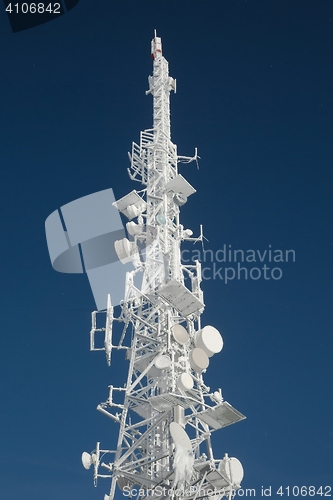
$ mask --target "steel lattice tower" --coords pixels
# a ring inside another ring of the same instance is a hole
[[[146,93],[153,96],[153,128],[141,132],[139,144],[132,143],[129,173],[131,179],[144,185],[142,191],[130,193],[113,204],[129,219],[127,230],[130,236],[115,243],[116,252],[122,262],[132,261],[134,270],[127,273],[125,297],[120,306],[120,314],[116,318],[109,296],[106,316],[104,348],[110,365],[112,349],[124,349],[129,363],[127,382],[123,388],[110,386],[108,400],[96,408],[119,424],[119,435],[116,450],[101,450],[99,442],[91,454],[83,453],[82,460],[86,469],[93,465],[95,485],[99,477],[111,477],[111,490],[104,500],[113,500],[117,486],[129,495],[140,488],[146,498],[170,498],[170,490],[180,487],[182,492],[177,494],[188,499],[229,496],[239,487],[243,476],[242,466],[236,458],[215,459],[211,443],[211,435],[214,431],[246,418],[224,400],[220,389],[210,392],[203,379],[210,357],[222,350],[223,342],[219,332],[211,326],[201,327],[201,315],[204,309],[203,294],[201,288],[201,266],[199,260],[188,265],[182,264],[180,247],[183,241],[202,241],[202,230],[199,238],[192,238],[192,231],[184,229],[179,220],[180,208],[196,190],[178,172],[178,164],[197,160],[197,153],[192,157],[179,156],[170,136],[170,91],[176,91],[176,81],[169,76],[168,63],[162,54],[161,40],[156,34],[152,40],[153,76],[149,77],[149,89]],[[112,327],[115,321],[123,323],[122,333],[117,341],[112,333]],[[96,311],[92,315],[91,346],[97,329]]]

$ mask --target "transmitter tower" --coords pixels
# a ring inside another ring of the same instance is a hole
[[[134,190],[113,204],[128,220],[126,226],[129,237],[116,241],[115,248],[118,258],[124,263],[133,262],[133,270],[126,274],[125,296],[120,305],[120,314],[116,315],[109,295],[106,312],[92,312],[91,350],[95,350],[95,333],[101,330],[105,333],[104,348],[109,366],[113,350],[123,350],[129,363],[127,380],[123,387],[109,386],[108,399],[96,408],[119,425],[119,436],[114,450],[102,449],[98,441],[94,452],[81,454],[83,466],[88,469],[92,466],[95,486],[99,478],[111,478],[110,491],[103,500],[114,500],[118,487],[127,496],[151,500],[158,495],[161,500],[175,496],[189,500],[229,497],[239,488],[243,477],[243,469],[239,460],[226,454],[216,460],[211,441],[213,432],[246,418],[223,398],[221,389],[209,390],[202,377],[209,365],[210,358],[222,351],[223,341],[218,330],[211,325],[202,325],[201,318],[204,308],[203,293],[201,289],[201,265],[198,260],[189,264],[181,262],[181,244],[185,241],[203,241],[202,229],[198,238],[192,237],[192,231],[183,227],[179,219],[180,209],[195,190],[178,171],[179,164],[198,160],[197,152],[191,157],[178,156],[176,145],[171,142],[170,127],[170,91],[176,92],[176,80],[169,76],[168,61],[163,57],[161,40],[156,33],[150,45],[153,62],[153,75],[149,77],[149,88],[146,94],[151,94],[153,99],[153,128],[141,132],[139,144],[133,143],[130,157],[129,177],[143,185],[141,192]],[[105,314],[104,328],[97,328],[99,314]],[[115,322],[122,323],[121,334],[116,336]]]

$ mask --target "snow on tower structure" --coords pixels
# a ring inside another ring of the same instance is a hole
[[[111,477],[110,493],[103,499],[114,500],[117,486],[128,496],[140,491],[139,498],[170,498],[170,490],[183,488],[188,499],[199,499],[216,494],[220,498],[231,495],[240,485],[243,475],[241,463],[225,454],[223,459],[214,457],[211,441],[212,432],[246,418],[222,398],[221,389],[216,388],[213,392],[204,383],[203,375],[208,367],[210,358],[222,350],[223,340],[217,329],[212,326],[201,324],[201,315],[204,309],[203,294],[201,288],[201,266],[199,260],[189,265],[182,263],[180,247],[183,241],[202,241],[202,230],[199,238],[192,238],[192,230],[184,229],[179,220],[180,208],[195,191],[178,171],[178,164],[197,160],[197,153],[192,157],[179,156],[170,136],[170,91],[176,91],[176,81],[169,76],[168,63],[162,54],[162,42],[155,32],[151,47],[153,62],[153,76],[149,77],[149,89],[146,93],[153,96],[153,128],[141,132],[139,144],[133,143],[130,159],[129,177],[143,185],[142,192],[133,191],[113,204],[130,220],[126,225],[130,237],[115,242],[116,253],[122,262],[132,262],[135,268],[126,275],[125,297],[120,306],[120,314],[116,317],[109,295],[106,316],[104,348],[110,365],[112,349],[124,349],[129,363],[127,381],[123,387],[110,386],[108,399],[96,408],[119,424],[119,434],[116,450],[101,449],[99,442],[92,453],[83,452],[82,461],[85,468],[93,467],[95,485],[99,477]],[[118,340],[112,328],[115,321],[124,324]],[[91,332],[92,340],[97,329],[94,311]]]

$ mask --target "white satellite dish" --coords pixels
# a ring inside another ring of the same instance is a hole
[[[171,364],[171,359],[169,356],[165,355],[160,355],[156,357],[154,364],[157,369],[162,370],[168,368]]]
[[[81,457],[82,463],[84,468],[88,470],[91,466],[93,461],[92,460],[92,456],[87,452],[83,452]]]
[[[179,344],[184,345],[189,341],[189,335],[187,331],[182,325],[178,324],[177,324],[172,327],[172,333],[174,338]]]
[[[203,349],[206,353],[208,357],[210,357],[217,353],[221,351],[223,347],[223,341],[222,337],[217,329],[212,326],[206,326],[200,330],[195,334],[194,341],[196,347]]]
[[[178,445],[185,449],[189,451],[192,451],[192,447],[190,438],[189,437],[186,432],[181,425],[173,421],[170,425],[170,433],[172,438],[175,445]]]
[[[184,230],[183,234],[185,238],[189,238],[193,235],[193,231],[191,229],[188,229]]]
[[[215,391],[213,394],[215,398],[216,401],[218,402],[222,402],[223,400],[222,394],[218,391]]]
[[[126,264],[132,261],[132,256],[138,251],[135,243],[134,242],[130,242],[127,238],[124,238],[120,240],[116,240],[114,243],[114,247],[117,255],[120,261],[124,264]]]
[[[189,357],[190,359],[190,364],[193,370],[197,372],[201,372],[206,369],[209,365],[209,359],[206,353],[203,349],[199,348],[194,348],[190,353]]]
[[[241,482],[244,476],[244,471],[241,462],[237,458],[231,457],[225,457],[219,464],[219,470],[223,476],[227,478],[234,485],[240,485]]]
[[[139,208],[135,205],[129,205],[124,211],[124,213],[130,220],[136,217],[141,213],[140,208]]]
[[[179,206],[183,206],[187,201],[187,197],[182,193],[180,192],[175,194],[173,198],[174,202]]]
[[[194,384],[193,379],[191,375],[187,373],[183,373],[178,377],[177,382],[177,384],[180,390],[181,389],[183,391],[188,391],[192,389]]]
[[[143,232],[144,230],[144,226],[142,225],[137,224],[133,221],[131,221],[126,223],[126,227],[128,232],[131,236],[134,236]]]

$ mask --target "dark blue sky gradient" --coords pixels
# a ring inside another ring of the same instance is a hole
[[[181,155],[192,155],[195,145],[201,157],[199,171],[194,164],[181,166],[181,173],[198,189],[182,210],[182,222],[197,234],[201,223],[209,242],[204,245],[215,252],[229,244],[235,249],[295,249],[297,262],[282,263],[282,280],[204,280],[203,285],[206,307],[202,322],[219,328],[226,344],[221,354],[213,357],[205,379],[213,389],[221,385],[225,398],[248,417],[245,421],[212,435],[216,459],[227,453],[240,459],[245,469],[244,488],[256,488],[260,497],[260,486],[333,486],[332,461],[333,444],[332,399],[332,261],[333,3],[329,0],[291,0],[137,1],[84,0],[58,20],[13,35],[4,12],[0,13],[1,57],[1,185],[2,265],[0,361],[1,391],[0,498],[6,500],[102,500],[110,485],[105,479],[94,490],[91,471],[84,470],[79,459],[83,450],[92,451],[99,440],[104,448],[115,447],[119,427],[94,409],[107,398],[107,385],[124,384],[127,366],[121,354],[108,369],[103,354],[89,352],[90,314],[95,305],[85,276],[60,274],[52,270],[45,241],[44,222],[48,215],[60,206],[85,195],[111,187],[117,198],[138,187],[127,178],[127,152],[142,130],[152,125],[152,98],[144,94],[151,71],[150,42],[155,27],[162,38],[164,53],[170,64],[170,74],[177,79],[177,94],[172,96],[172,137]]]

